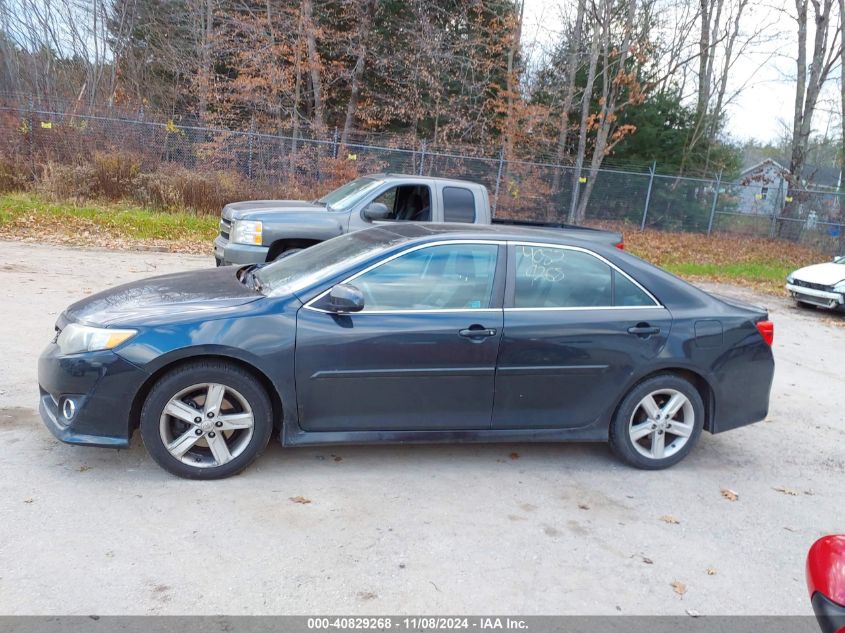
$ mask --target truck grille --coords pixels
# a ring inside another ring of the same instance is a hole
[[[231,221],[224,218],[220,220],[220,234],[224,239],[229,240],[231,227]]]
[[[808,288],[821,291],[826,291],[831,292],[833,289],[829,286],[822,284],[808,282],[796,279],[793,284],[796,286]]]

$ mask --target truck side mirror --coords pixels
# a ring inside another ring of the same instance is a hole
[[[335,313],[349,313],[361,311],[364,307],[364,297],[362,292],[356,287],[350,284],[337,284],[331,290],[328,295],[328,301],[326,305],[326,309]]]
[[[384,204],[379,202],[372,202],[364,209],[363,214],[364,218],[371,221],[384,220],[388,218],[392,214],[392,210]]]

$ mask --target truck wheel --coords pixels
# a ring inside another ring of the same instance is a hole
[[[303,250],[302,248],[292,248],[285,250],[280,253],[275,257],[274,261],[278,261]]]

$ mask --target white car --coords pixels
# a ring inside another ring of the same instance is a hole
[[[838,256],[831,262],[816,264],[801,268],[789,274],[786,279],[787,281],[786,288],[799,305],[808,305],[832,309],[842,309],[845,302],[845,256]]]

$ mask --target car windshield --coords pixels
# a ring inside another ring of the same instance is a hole
[[[845,256],[837,256],[839,257],[835,257],[833,261],[838,264],[845,264]]]
[[[343,211],[347,210],[359,201],[360,199],[379,185],[381,181],[370,177],[363,177],[348,183],[318,199],[318,203],[326,205],[327,209],[331,211]]]
[[[295,293],[322,279],[330,278],[372,254],[395,243],[402,242],[405,238],[383,229],[374,228],[368,230],[355,232],[325,241],[256,270],[255,276],[263,293],[274,296]]]

